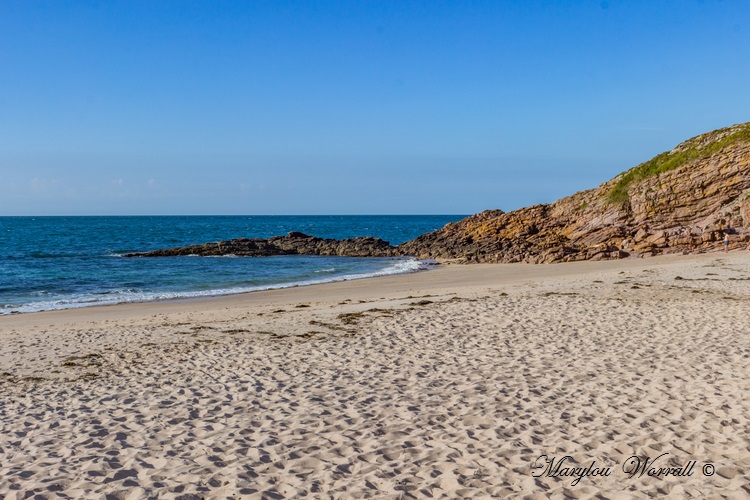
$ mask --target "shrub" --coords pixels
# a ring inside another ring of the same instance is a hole
[[[609,201],[616,203],[626,204],[629,198],[628,194],[629,190],[634,183],[659,174],[679,168],[690,162],[707,158],[728,146],[741,142],[750,142],[750,122],[737,127],[736,131],[717,140],[701,145],[699,140],[701,136],[688,142],[689,147],[679,151],[664,152],[626,172],[615,185],[608,195]]]

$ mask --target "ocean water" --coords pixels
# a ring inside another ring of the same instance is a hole
[[[402,216],[182,216],[86,217],[0,217],[0,315],[6,314],[129,302],[138,302],[228,294],[249,291],[412,272],[424,269],[426,264],[411,258],[357,258],[312,256],[123,258],[124,253],[187,245],[244,237],[269,237],[297,231],[325,238],[345,238],[359,236],[374,236],[398,244],[462,218],[458,215]]]

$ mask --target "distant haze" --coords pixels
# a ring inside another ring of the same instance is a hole
[[[151,214],[322,214],[471,213],[491,208],[511,209],[555,199],[594,186],[696,134],[750,120],[750,63],[750,3],[742,1],[614,1],[568,2],[333,2],[226,2],[160,1],[54,2],[6,1],[0,7],[0,215]]]

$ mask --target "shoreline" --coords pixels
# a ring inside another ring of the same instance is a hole
[[[138,314],[133,309],[144,307],[145,315],[162,306],[167,309],[184,310],[179,304],[198,304],[219,301],[233,301],[241,297],[271,294],[274,298],[277,292],[314,287],[330,287],[332,291],[336,289],[335,285],[354,282],[369,282],[376,283],[394,278],[416,275],[426,273],[441,272],[440,278],[429,280],[416,280],[415,286],[438,287],[441,280],[445,280],[445,287],[464,284],[463,279],[456,281],[454,276],[460,274],[459,269],[472,269],[466,273],[472,279],[491,280],[490,273],[483,279],[484,271],[496,273],[508,283],[523,279],[527,272],[530,279],[540,279],[615,269],[637,267],[642,263],[665,263],[720,254],[719,250],[698,254],[672,254],[641,258],[633,258],[592,261],[563,262],[546,264],[533,264],[523,263],[501,264],[481,263],[455,264],[450,261],[437,262],[428,267],[409,272],[359,278],[344,279],[318,283],[281,285],[271,288],[205,296],[185,297],[105,304],[94,304],[85,306],[12,313],[0,315],[0,325],[11,318],[26,317],[30,315],[41,315],[52,317],[58,313],[63,316],[77,316],[93,310],[106,309],[106,313],[119,309],[128,310],[128,314]],[[398,286],[397,283],[388,283],[389,287]],[[362,286],[354,286],[352,290],[359,290]],[[451,268],[455,271],[445,271]]]
[[[0,432],[5,460],[0,465],[0,495],[12,498],[58,490],[72,497],[190,495],[294,498],[299,496],[396,497],[407,491],[412,497],[602,496],[740,496],[750,493],[750,405],[749,318],[750,255],[743,251],[697,255],[672,255],[646,259],[552,264],[487,264],[443,266],[432,271],[200,299],[115,305],[11,315],[0,319]],[[715,467],[716,475],[630,478],[617,468],[631,456],[657,458],[667,466],[677,467],[692,460]],[[573,486],[574,477],[532,474],[531,463],[543,464],[542,455],[582,466],[613,467],[612,476],[586,476]]]
[[[161,303],[173,301],[198,300],[238,295],[242,294],[318,285],[379,277],[383,277],[414,273],[429,270],[434,265],[431,259],[420,260],[415,258],[387,257],[382,259],[406,264],[411,267],[405,270],[398,270],[396,265],[370,272],[358,272],[327,278],[316,279],[312,278],[283,283],[229,288],[216,288],[209,290],[191,290],[168,292],[149,292],[153,294],[169,294],[177,296],[165,298],[154,298],[138,300],[123,300],[119,302],[73,302],[63,307],[25,311],[16,311],[0,314],[0,318],[22,314],[32,314],[41,312],[62,311],[72,309],[82,309],[129,304]],[[16,307],[25,307],[33,304],[22,304]]]

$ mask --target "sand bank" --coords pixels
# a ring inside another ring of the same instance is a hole
[[[740,253],[536,266],[514,265],[447,266],[430,272],[199,300],[113,306],[0,317],[0,494],[13,499],[32,493],[55,497],[113,497],[258,498],[430,498],[532,496],[612,497],[750,495],[750,254]],[[653,460],[640,476],[634,457]]]

